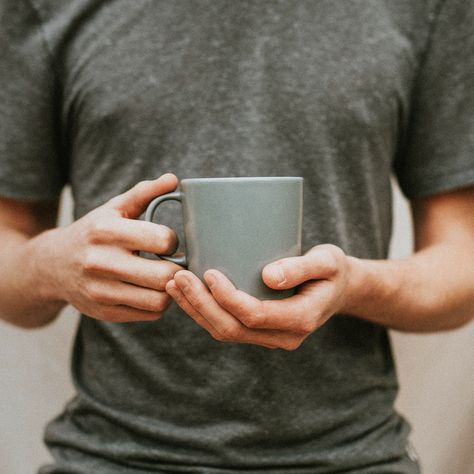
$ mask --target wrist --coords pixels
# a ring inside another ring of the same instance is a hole
[[[37,295],[43,304],[59,307],[63,306],[67,303],[61,292],[62,286],[59,277],[60,272],[57,268],[58,262],[62,259],[59,255],[60,243],[58,237],[61,232],[61,228],[55,228],[44,232],[33,238],[28,242],[25,256],[31,269],[30,275],[32,288],[36,288]]]
[[[345,304],[341,312],[345,314],[360,317],[371,320],[373,315],[383,313],[383,308],[395,298],[399,290],[400,282],[399,272],[392,268],[393,261],[383,260],[378,261],[361,259],[354,257],[348,256],[349,268],[349,274],[347,296]]]

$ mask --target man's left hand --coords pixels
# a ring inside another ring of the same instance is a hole
[[[322,325],[334,314],[341,311],[349,299],[350,267],[349,257],[338,247],[328,244],[315,246],[302,256],[281,259],[266,265],[262,272],[263,281],[271,288],[279,290],[297,287],[295,295],[279,300],[260,300],[238,289],[220,271],[213,269],[205,272],[204,278],[209,288],[194,274],[187,270],[181,270],[175,273],[174,278],[167,283],[166,290],[182,309],[218,341],[246,343],[288,350],[296,350],[305,339]]]

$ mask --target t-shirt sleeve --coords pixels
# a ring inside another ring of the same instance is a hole
[[[61,160],[59,122],[58,116],[59,100],[57,75],[44,40],[38,15],[25,0],[3,0],[0,5],[0,196],[30,200],[43,200],[57,197],[65,183],[64,165]]]
[[[402,191],[409,199],[426,197],[439,193],[474,185],[474,2],[470,0],[441,0],[436,16],[433,21],[431,32],[415,83],[404,145],[394,163],[394,170]]]

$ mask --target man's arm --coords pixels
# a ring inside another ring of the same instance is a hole
[[[53,320],[65,304],[64,302],[46,300],[42,297],[37,279],[38,272],[35,267],[37,259],[32,254],[28,242],[37,235],[55,226],[58,212],[58,200],[46,202],[26,202],[3,198],[0,201],[0,266],[1,270],[0,279],[0,308],[1,318],[9,322],[26,328],[41,326]]]
[[[111,199],[68,226],[54,228],[57,212],[57,203],[29,204],[20,201],[0,199],[0,318],[19,326],[27,328],[42,326],[53,320],[61,309],[67,304],[71,304],[84,314],[98,319],[112,322],[153,321],[160,319],[171,300],[164,290],[165,285],[181,267],[173,263],[162,260],[154,261],[135,255],[138,250],[153,253],[172,254],[177,246],[177,234],[166,226],[142,221],[138,219],[153,198],[176,189],[178,178],[168,173],[155,180],[142,181],[129,190]]]
[[[348,302],[346,311],[356,316],[402,331],[431,331],[456,328],[474,319],[474,188],[469,188],[411,202],[415,234],[415,252],[412,256],[398,260],[362,260],[349,257],[353,276],[351,280],[353,287],[348,293],[352,295]]]

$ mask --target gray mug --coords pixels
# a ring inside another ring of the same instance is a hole
[[[146,211],[145,220],[152,222],[158,206],[165,201],[174,200],[181,202],[183,218],[185,255],[181,256],[157,255],[162,259],[177,263],[188,269],[195,274],[204,282],[203,275],[207,269],[218,269],[238,288],[260,299],[280,299],[294,294],[294,290],[273,290],[266,286],[262,280],[261,273],[266,264],[281,258],[301,255],[303,203],[303,177],[227,177],[225,178],[194,178],[181,180],[179,190],[159,196],[150,203]]]

